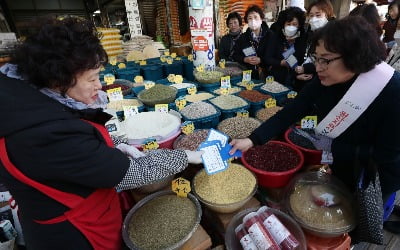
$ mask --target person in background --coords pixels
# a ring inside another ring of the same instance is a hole
[[[349,13],[349,16],[359,16],[364,17],[367,22],[375,29],[379,38],[380,38],[383,32],[381,26],[380,16],[376,7],[374,4],[362,4],[364,5],[359,5],[355,8]]]
[[[220,59],[223,59],[227,61],[234,61],[233,57],[234,49],[235,44],[238,39],[242,33],[242,19],[239,13],[235,12],[233,12],[229,14],[227,18],[226,23],[229,29],[229,33],[225,35],[221,38],[219,50],[219,55]]]
[[[263,79],[265,76],[265,68],[264,59],[266,52],[267,46],[272,40],[274,35],[266,23],[262,21],[264,18],[264,14],[262,9],[256,5],[252,5],[246,10],[244,19],[248,25],[248,30],[240,36],[235,45],[234,49],[233,60],[245,66],[248,70],[252,70],[252,79]]]
[[[294,68],[298,65],[302,64],[304,60],[304,56],[306,48],[306,38],[304,30],[305,16],[305,12],[297,7],[289,7],[281,12],[277,21],[276,26],[275,38],[267,46],[267,52],[264,60],[267,67],[270,67],[270,73],[276,81],[289,87],[293,87],[295,76]]]
[[[391,49],[395,43],[394,34],[396,30],[397,23],[399,19],[399,10],[400,12],[399,4],[398,0],[394,0],[396,1],[391,2],[388,7],[388,13],[386,16],[387,21],[385,22],[383,26],[384,34],[383,41],[386,45],[388,49]]]
[[[310,60],[309,54],[309,50],[311,43],[312,34],[317,30],[325,26],[329,21],[334,19],[335,17],[332,4],[329,0],[317,0],[308,5],[307,12],[309,28],[307,31],[307,39],[308,37],[306,52],[304,56],[304,61],[303,65],[300,65],[295,68],[297,74],[296,78],[299,80],[296,83],[297,88],[300,89],[310,81],[316,74],[315,70],[315,66]]]
[[[232,147],[231,154],[238,150],[246,151],[255,145],[261,145],[281,134],[292,125],[310,113],[315,112],[318,118],[318,126],[314,129],[315,133],[313,143],[316,148],[332,154],[330,166],[333,174],[346,184],[350,190],[354,190],[360,173],[355,163],[358,159],[362,167],[372,160],[378,169],[384,202],[393,193],[400,189],[400,130],[396,129],[400,126],[400,74],[383,61],[385,57],[385,46],[376,35],[375,29],[360,16],[351,16],[338,20],[331,21],[322,28],[315,32],[311,49],[313,59],[318,77],[305,87],[293,101],[287,105],[279,112],[256,129],[248,138],[231,140]]]
[[[16,49],[12,58],[12,64],[7,64],[0,68],[0,111],[2,118],[0,125],[0,182],[5,184],[18,204],[20,218],[27,249],[121,249],[121,237],[122,217],[119,198],[116,191],[136,188],[182,171],[190,162],[201,163],[201,153],[189,151],[162,149],[145,155],[133,147],[119,142],[116,137],[113,142],[103,124],[112,117],[99,108],[104,105],[104,98],[99,77],[100,68],[108,61],[106,53],[101,45],[94,28],[89,21],[69,17],[62,19],[50,19],[40,23],[38,32],[29,37]]]

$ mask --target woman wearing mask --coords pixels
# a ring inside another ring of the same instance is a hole
[[[305,60],[303,64],[296,67],[295,70],[298,75],[296,77],[299,81],[296,82],[296,86],[300,89],[309,81],[315,76],[315,66],[310,60],[308,53],[311,43],[311,39],[313,32],[324,26],[331,20],[335,19],[332,3],[328,0],[317,0],[309,5],[307,9],[309,28],[307,34],[308,39],[306,52],[304,56]]]
[[[306,38],[304,30],[305,16],[305,12],[297,7],[290,7],[280,13],[279,17],[276,23],[275,23],[277,31],[275,34],[275,38],[267,46],[267,53],[265,56],[265,63],[267,67],[270,67],[270,74],[274,77],[276,81],[289,87],[293,87],[295,76],[294,68],[297,66],[302,64],[304,60],[304,56],[306,48]]]
[[[374,162],[379,173],[382,190],[382,196],[384,201],[394,192],[400,190],[400,131],[397,129],[400,125],[400,74],[383,61],[385,57],[385,46],[376,35],[374,30],[362,17],[354,16],[332,21],[315,33],[311,50],[318,77],[305,87],[296,98],[279,112],[260,126],[247,139],[236,139],[231,142],[233,146],[232,153],[237,149],[245,151],[254,145],[261,145],[284,132],[288,127],[294,124],[305,116],[315,112],[319,122],[314,131],[313,143],[316,148],[332,154],[330,166],[333,174],[346,184],[350,190],[354,190],[361,170],[358,166],[367,166],[369,162]],[[374,176],[366,172],[366,179]]]
[[[229,29],[229,33],[222,37],[220,42],[219,53],[219,58],[228,61],[234,61],[233,57],[234,47],[235,44],[242,32],[242,19],[240,15],[236,12],[233,12],[229,14],[227,18],[226,23]]]
[[[97,107],[102,92],[99,74],[101,66],[107,62],[107,55],[103,48],[91,23],[80,19],[68,17],[61,20],[52,19],[38,25],[38,33],[27,38],[16,50],[12,59],[12,64],[5,64],[0,71],[0,111],[2,118],[0,125],[0,181],[6,185],[19,206],[19,213],[27,249],[120,249],[122,218],[119,200],[115,189],[124,190],[141,186],[179,172],[186,168],[188,162],[201,162],[196,152],[176,150],[160,150],[143,156],[141,152],[126,144],[114,145],[103,124],[112,117]]]
[[[234,61],[238,62],[246,67],[247,69],[252,70],[252,79],[263,79],[265,75],[264,71],[265,71],[264,57],[265,57],[267,46],[270,42],[273,37],[273,34],[268,27],[266,23],[262,21],[264,18],[264,14],[261,8],[255,5],[253,5],[246,10],[244,19],[247,23],[249,28],[247,30],[244,34],[242,34],[236,43],[234,50],[234,56],[233,54]]]

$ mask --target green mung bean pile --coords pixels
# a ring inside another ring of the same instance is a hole
[[[156,198],[150,201],[135,212],[132,217],[129,226],[129,236],[131,240],[139,249],[147,250],[163,249],[167,248],[177,243],[190,233],[194,226],[196,221],[197,212],[195,204],[188,198],[182,198],[175,195],[165,195]]]

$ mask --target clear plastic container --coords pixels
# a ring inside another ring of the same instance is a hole
[[[310,233],[320,237],[334,237],[342,235],[354,229],[356,225],[355,203],[350,191],[345,186],[342,182],[332,175],[320,172],[308,172],[299,175],[292,179],[287,187],[285,199],[286,208],[289,213],[304,229]]]

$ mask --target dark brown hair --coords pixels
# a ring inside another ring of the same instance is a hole
[[[331,3],[329,0],[318,0],[313,2],[308,6],[307,10],[307,14],[309,14],[312,8],[313,7],[315,6],[316,7],[325,13],[328,20],[329,20],[336,17],[335,16],[332,4]]]
[[[263,18],[265,17],[263,11],[260,7],[256,5],[253,5],[248,7],[245,13],[244,19],[247,23],[247,20],[249,13],[254,12],[258,13],[260,15],[261,19],[265,19]]]

